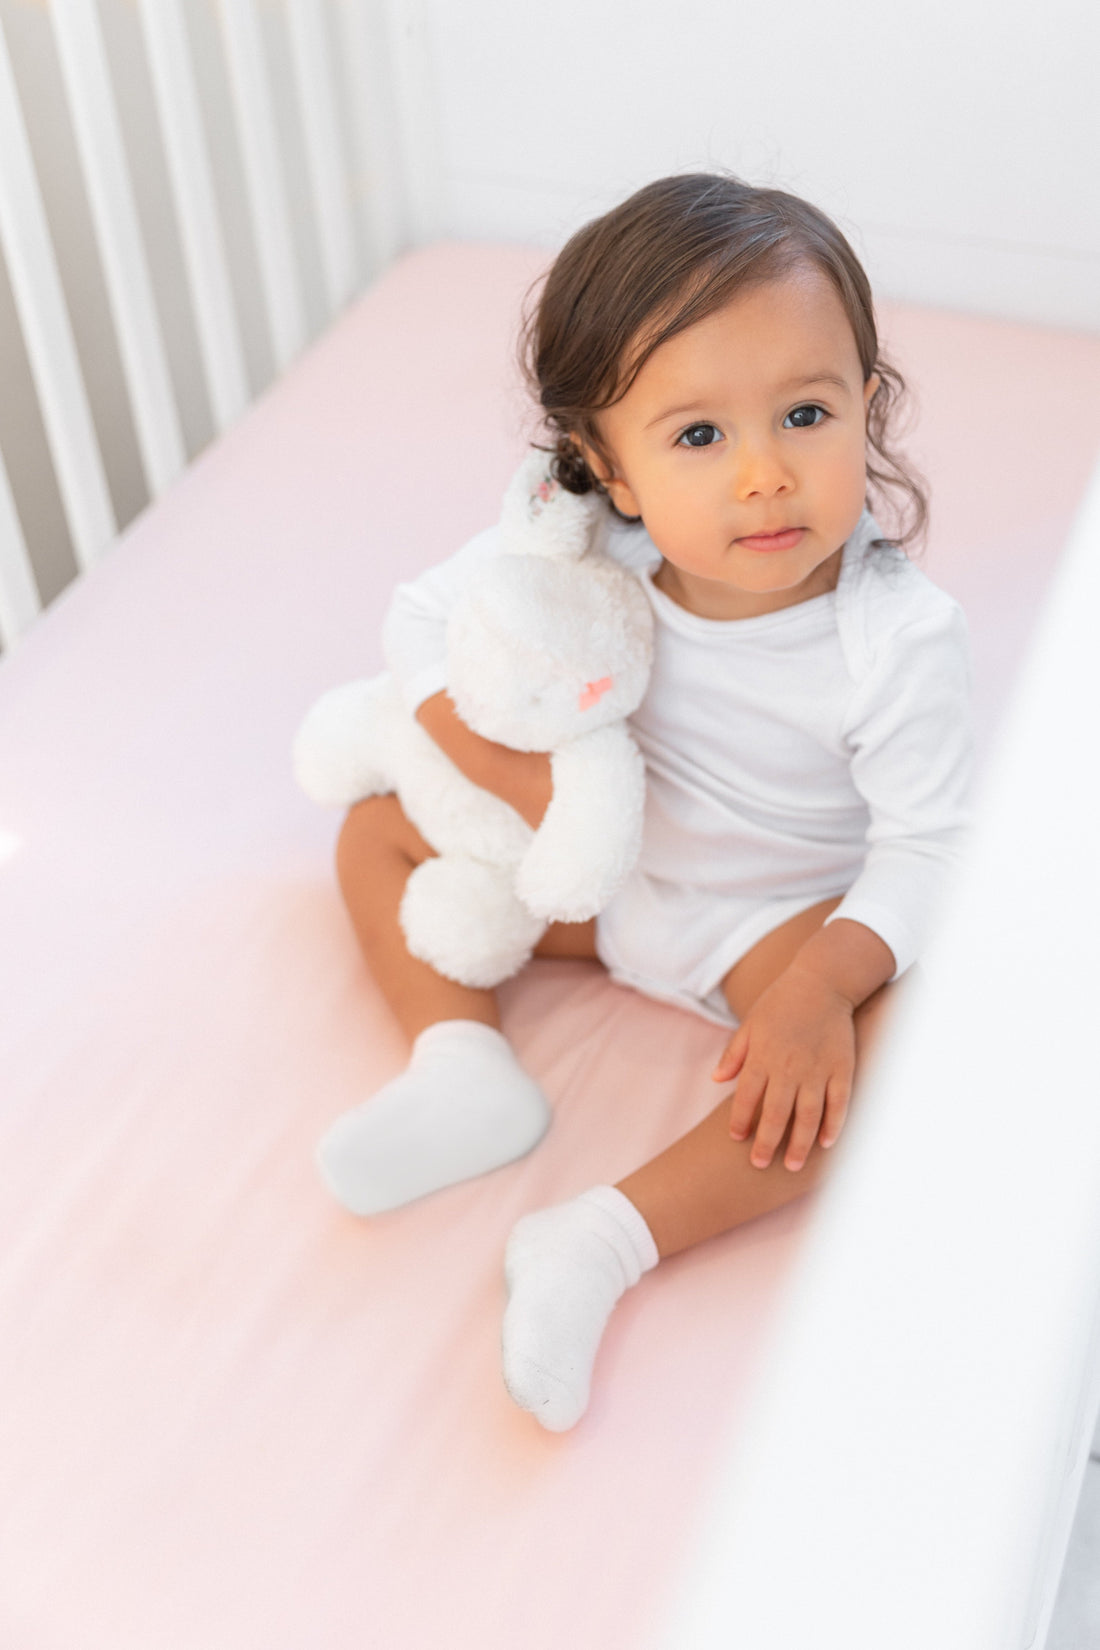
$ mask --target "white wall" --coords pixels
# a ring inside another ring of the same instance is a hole
[[[717,165],[807,196],[842,221],[883,296],[1100,331],[1100,101],[1095,94],[1100,55],[1100,5],[1082,0],[925,0],[904,7],[887,0],[696,0],[685,6],[660,0],[388,0],[404,55],[403,108],[419,239],[445,234],[556,244],[577,225],[654,176]]]

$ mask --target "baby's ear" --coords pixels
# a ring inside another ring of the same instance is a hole
[[[641,519],[642,512],[636,496],[626,481],[618,477],[613,477],[604,483],[607,492],[616,508],[623,516],[637,520]]]
[[[621,477],[612,473],[606,460],[593,448],[586,443],[578,440],[578,444],[590,469],[606,490],[616,508],[625,516],[640,517],[641,512],[634,494],[626,481]]]

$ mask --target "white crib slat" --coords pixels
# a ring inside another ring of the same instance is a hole
[[[356,148],[356,184],[352,192],[363,226],[371,276],[390,264],[400,248],[401,230],[397,188],[400,171],[396,111],[393,98],[385,15],[372,0],[338,0],[339,56]]]
[[[34,167],[3,30],[0,25],[0,233],[13,293],[79,568],[88,568],[115,538],[116,525]]]
[[[97,12],[93,0],[54,0],[50,10],[106,280],[147,481],[155,497],[185,466],[186,454],[175,403],[168,365],[137,215]]]
[[[41,604],[20,524],[16,511],[2,454],[0,452],[0,643],[8,648],[39,613]]]
[[[306,342],[307,330],[301,285],[294,251],[286,193],[279,162],[274,109],[254,0],[222,0],[220,11],[230,83],[235,106],[248,188],[249,205],[276,361],[280,369],[285,367]]]
[[[347,185],[335,108],[336,91],[319,0],[286,0],[289,35],[317,223],[322,264],[330,313],[340,310],[354,292],[357,284],[357,263]]]
[[[388,58],[388,77],[393,89],[393,104],[398,137],[401,213],[411,245],[426,245],[446,231],[449,222],[444,207],[444,176],[438,90],[432,70],[431,43],[436,25],[430,12],[430,0],[379,0],[379,9],[385,23]]]
[[[216,425],[222,430],[242,412],[249,398],[242,342],[235,311],[189,47],[179,0],[139,0],[140,15],[179,221],[199,335],[200,347]]]

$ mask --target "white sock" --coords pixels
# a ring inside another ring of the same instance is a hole
[[[337,1199],[356,1214],[375,1214],[401,1206],[432,1191],[477,1176],[526,1155],[544,1135],[551,1119],[551,1109],[539,1085],[523,1070],[502,1033],[479,1021],[447,1020],[428,1026],[415,1040],[409,1067],[365,1102],[339,1117],[320,1141],[316,1156],[323,1177]]]
[[[638,1209],[613,1186],[597,1186],[571,1201],[525,1216],[513,1226],[504,1257],[509,1296],[503,1327],[503,1367],[505,1384],[513,1399],[550,1431],[565,1431],[577,1423],[587,1407],[592,1369],[606,1323],[620,1296],[658,1262],[658,1250],[648,1227]]]

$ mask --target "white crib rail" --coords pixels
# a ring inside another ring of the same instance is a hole
[[[32,567],[16,510],[3,458],[0,453],[0,644],[7,647],[29,626],[40,610],[40,601]]]
[[[1100,762],[1094,722],[1100,687],[1095,627],[1100,601],[1100,469],[1096,472],[1015,695],[983,794],[971,850],[921,980],[884,1047],[815,1218],[752,1409],[729,1444],[714,1503],[663,1642],[677,1650],[1042,1650],[1100,1400],[1096,1303],[1100,1300],[1100,1100],[1096,1056],[1096,937],[1100,929]]]
[[[0,28],[0,235],[16,304],[79,567],[86,570],[115,538],[116,525],[31,153],[5,40]]]
[[[339,136],[336,119],[336,89],[332,74],[319,0],[286,0],[295,75],[318,224],[319,241],[328,300],[333,311],[344,305],[353,290],[357,273],[351,211],[341,165]]]
[[[284,0],[280,11],[293,69],[292,110],[276,108],[253,0],[223,0],[219,13],[222,46],[245,178],[247,206],[275,365],[283,369],[309,337],[303,283],[278,138],[279,127],[301,136],[324,289],[321,321],[327,321],[399,247],[392,183],[385,174],[397,161],[380,136],[385,120],[377,91],[384,77],[369,59],[384,52],[387,33],[371,0]],[[179,407],[162,330],[96,0],[52,0],[49,11],[148,490],[154,498],[187,463]],[[0,22],[0,238],[78,569],[85,570],[116,538],[117,526],[3,26]],[[242,412],[251,397],[243,340],[213,181],[202,102],[180,0],[139,0],[138,10],[186,269],[179,276],[188,289],[214,424],[221,431]],[[7,647],[33,621],[41,606],[27,543],[0,453],[0,643]],[[346,156],[338,106],[345,101],[353,154]]]
[[[235,308],[201,115],[200,100],[194,78],[180,0],[139,0],[139,9],[174,192],[199,333],[200,346],[216,427],[223,431],[247,406],[249,394],[242,339]]]
[[[242,143],[242,155],[248,179],[248,197],[277,366],[282,369],[306,341],[306,315],[301,283],[295,260],[288,202],[279,164],[275,113],[254,0],[222,0],[220,11],[229,73]]]
[[[108,67],[94,0],[52,0],[51,17],[83,167],[125,373],[134,410],[136,430],[150,493],[156,497],[185,465],[186,454],[139,224]]]

